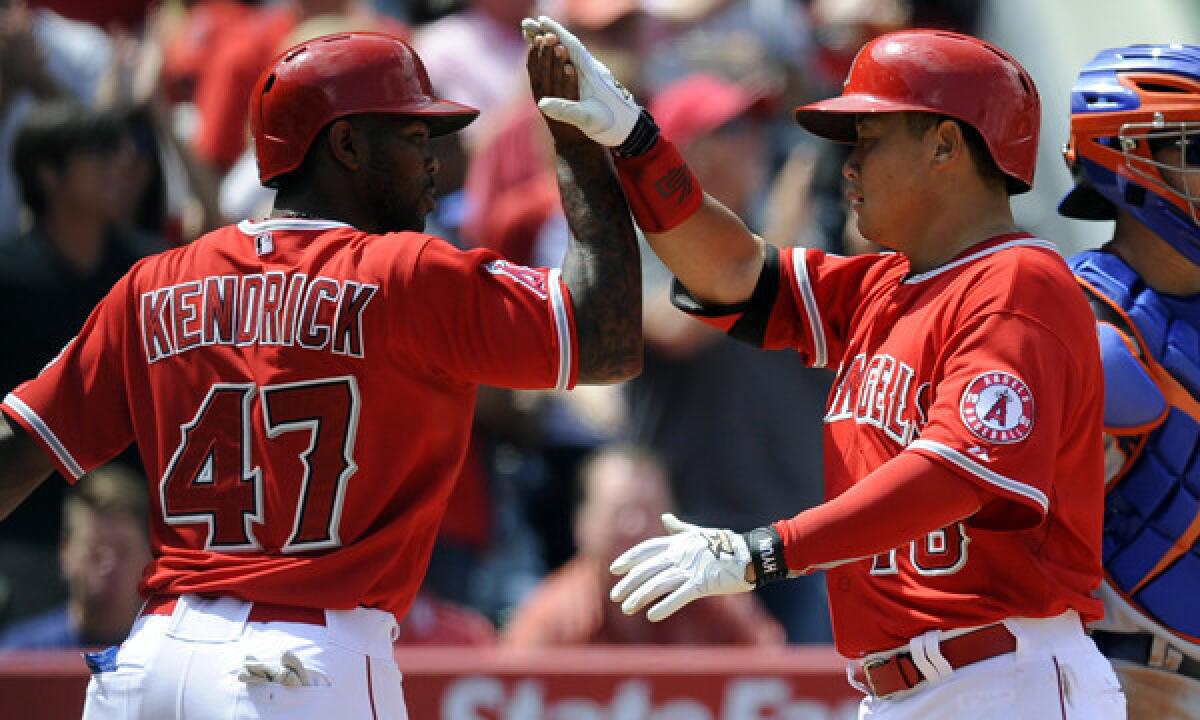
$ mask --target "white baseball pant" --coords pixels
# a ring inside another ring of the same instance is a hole
[[[211,598],[182,595],[170,615],[142,614],[116,655],[115,669],[93,673],[87,692],[83,720],[129,720],[183,718],[190,720],[314,720],[340,717],[380,720],[407,720],[400,674],[391,652],[397,624],[390,613],[365,607],[346,611],[324,610],[324,624],[284,621],[257,621],[251,617],[252,604],[229,597]],[[264,679],[274,671],[284,670],[284,653],[293,668],[285,682]],[[246,672],[249,656],[259,674]]]
[[[1124,720],[1126,714],[1125,700],[1112,666],[1084,631],[1077,612],[1072,611],[1047,619],[1013,618],[1002,621],[1017,639],[1017,650],[947,672],[940,672],[938,666],[949,667],[943,663],[925,661],[918,664],[927,680],[912,689],[883,699],[867,695],[859,706],[858,720],[1035,720]],[[927,655],[937,652],[937,643],[918,638],[898,651],[911,650],[917,656],[921,647]]]

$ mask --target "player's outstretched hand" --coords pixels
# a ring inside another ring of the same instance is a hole
[[[542,16],[536,19],[526,18],[522,21],[522,31],[531,48],[530,64],[531,82],[533,78],[533,55],[539,51],[539,44],[559,45],[565,49],[569,59],[569,71],[578,77],[578,92],[576,96],[548,93],[539,96],[536,84],[534,90],[540,110],[549,118],[575,126],[597,143],[609,147],[620,146],[630,135],[642,111],[629,92],[615,80],[610,70],[602,63],[595,59],[579,39],[550,17]]]
[[[632,615],[661,596],[667,595],[646,613],[651,622],[663,620],[690,602],[700,597],[750,591],[755,586],[744,578],[752,557],[743,536],[730,530],[700,527],[678,520],[672,513],[662,515],[663,526],[671,534],[646,540],[623,553],[610,566],[611,573],[626,576],[611,590],[610,597],[615,602],[620,602],[624,614]]]
[[[556,36],[549,34],[539,34],[531,39],[527,57],[527,70],[535,102],[550,98],[574,101],[579,98],[579,86],[576,72],[569,59],[569,55]],[[558,121],[548,116],[544,118],[557,146],[580,143],[592,144],[592,140],[580,129],[572,124]]]

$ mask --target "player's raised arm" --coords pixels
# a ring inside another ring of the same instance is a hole
[[[6,517],[39,485],[48,477],[53,469],[52,463],[36,442],[17,426],[12,425],[0,414],[0,520]]]
[[[622,380],[640,372],[642,355],[640,258],[636,236],[625,199],[615,176],[606,149],[590,141],[586,135],[572,125],[547,119],[557,154],[557,170],[563,209],[570,228],[570,239],[563,265],[563,278],[570,291],[575,317],[579,348],[578,381],[584,383],[601,383]],[[578,98],[578,89],[575,74],[565,70],[565,52],[545,34],[532,42],[526,62],[534,98],[559,97]]]
[[[548,16],[523,21],[525,36],[533,46],[558,46],[559,71],[578,76],[578,95],[565,89],[575,90],[574,81],[557,89],[547,84],[538,95],[541,110],[547,117],[578,128],[584,135],[613,151],[619,176],[635,218],[656,253],[696,299],[711,304],[737,304],[750,298],[763,267],[765,246],[736,215],[705,193],[669,139],[661,136],[651,116],[615,81],[609,69],[595,59],[575,36]]]

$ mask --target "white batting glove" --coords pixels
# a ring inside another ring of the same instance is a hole
[[[678,520],[672,513],[662,515],[663,526],[672,534],[643,541],[618,557],[609,568],[613,574],[626,575],[611,591],[610,596],[614,602],[620,602],[623,613],[631,615],[666,593],[666,598],[651,607],[646,616],[652,622],[661,621],[692,601],[701,597],[750,591],[756,586],[745,580],[746,569],[753,559],[743,536],[730,530],[700,527]]]
[[[539,101],[539,109],[549,118],[575,126],[598,144],[609,147],[618,147],[628,139],[642,112],[641,108],[626,89],[617,82],[609,69],[592,55],[576,36],[548,16],[541,16],[537,19],[525,18],[522,22],[522,32],[531,45],[538,34],[553,33],[567,50],[571,62],[577,73],[580,100],[576,102],[561,98],[545,97]]]
[[[258,685],[268,683],[277,683],[287,687],[304,687],[310,684],[309,673],[297,656],[290,651],[284,651],[279,664],[262,661],[252,655],[247,655],[237,678],[248,685]]]

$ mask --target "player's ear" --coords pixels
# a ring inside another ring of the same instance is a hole
[[[361,168],[365,162],[365,138],[363,132],[348,119],[343,118],[334,121],[330,126],[327,135],[328,148],[334,160],[348,170],[353,172]]]
[[[960,125],[952,119],[945,118],[939,121],[933,130],[933,139],[934,143],[933,154],[935,163],[942,164],[957,158],[965,151],[965,139]]]

